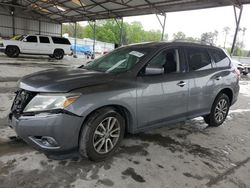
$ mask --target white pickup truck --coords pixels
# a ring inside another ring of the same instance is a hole
[[[24,54],[43,55],[48,55],[52,58],[59,59],[63,59],[64,55],[68,55],[72,54],[70,41],[66,38],[55,36],[32,35],[31,35],[22,35],[15,38],[16,39],[7,40],[3,40],[2,44],[2,48],[4,48],[5,54],[10,57],[18,57],[19,54]]]

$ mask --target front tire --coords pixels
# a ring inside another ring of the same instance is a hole
[[[84,157],[88,158],[93,161],[102,161],[112,156],[119,146],[123,138],[125,130],[125,121],[123,117],[117,111],[112,108],[104,108],[99,110],[98,110],[91,115],[84,124],[80,135],[79,148],[79,153]]]
[[[19,48],[16,46],[7,46],[7,47],[5,52],[8,57],[18,57],[20,52]]]
[[[230,105],[230,101],[228,96],[226,95],[227,94],[221,93],[216,98],[212,106],[210,114],[203,117],[205,122],[210,126],[217,127],[221,125],[225,120],[228,114],[229,109]]]

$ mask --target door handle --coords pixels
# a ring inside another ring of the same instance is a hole
[[[177,83],[178,86],[183,87],[187,84],[183,81],[179,81],[181,82]]]
[[[220,76],[216,76],[215,80],[216,79],[217,80],[221,80],[223,78]]]

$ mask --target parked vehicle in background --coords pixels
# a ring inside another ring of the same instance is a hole
[[[21,54],[43,55],[48,55],[52,58],[59,59],[57,60],[63,59],[64,55],[68,55],[72,54],[70,41],[66,38],[55,36],[33,35],[22,35],[20,36],[15,37],[11,40],[3,40],[2,46],[5,50],[5,54],[10,57],[18,57],[20,53]]]
[[[95,161],[103,160],[113,155],[120,144],[125,133],[135,133],[177,122],[201,116],[209,126],[220,126],[226,118],[230,107],[236,102],[239,91],[239,77],[238,70],[231,64],[231,60],[222,49],[216,47],[198,44],[177,42],[169,43],[159,42],[161,43],[145,43],[121,47],[79,68],[68,68],[57,70],[49,70],[36,73],[26,76],[20,80],[18,85],[19,89],[13,103],[9,117],[10,121],[10,126],[14,128],[18,136],[34,147],[49,156],[67,153],[71,151],[77,151],[83,156]]]
[[[249,68],[245,66],[240,62],[238,61],[233,59],[232,62],[237,68],[240,72],[240,74],[247,75],[249,71],[248,69]]]

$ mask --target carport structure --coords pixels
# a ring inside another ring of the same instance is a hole
[[[152,14],[156,14],[162,28],[162,41],[164,35],[166,20],[166,13],[173,12],[191,10],[229,6],[233,6],[235,16],[236,26],[233,44],[231,53],[233,53],[238,31],[244,4],[250,4],[250,0],[176,0],[0,0],[0,6],[10,9],[10,13],[15,19],[15,13],[13,8],[23,9],[25,11],[37,13],[41,18],[45,17],[58,23],[66,23],[71,22],[76,23],[79,21],[87,21],[92,22],[93,34],[94,42],[95,40],[95,35],[96,31],[95,22],[97,20],[115,18],[120,29],[120,45],[122,45],[122,32],[123,28],[122,21],[123,17],[143,15]],[[239,14],[237,14],[237,9],[239,9]],[[158,17],[163,16],[163,20]],[[94,45],[92,49],[96,49]],[[121,20],[120,23],[116,20]]]

